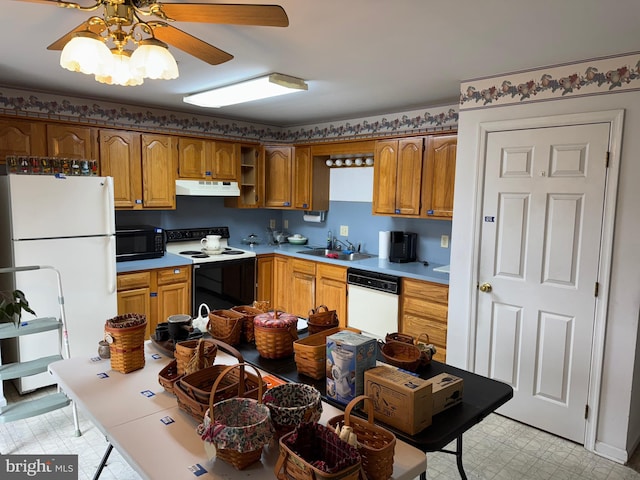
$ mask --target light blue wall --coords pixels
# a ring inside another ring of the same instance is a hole
[[[224,199],[216,197],[191,197],[177,196],[177,207],[175,211],[140,211],[136,212],[116,211],[116,223],[120,225],[149,224],[168,229],[219,226],[229,226],[232,243],[237,244],[251,233],[255,233],[263,239],[270,219],[276,219],[277,230],[282,230],[284,219],[289,221],[289,233],[299,233],[307,237],[311,244],[325,245],[328,230],[332,231],[335,237],[345,240],[339,234],[339,225],[347,225],[349,229],[349,239],[353,244],[361,243],[363,252],[378,254],[378,232],[382,230],[399,230],[415,232],[419,236],[418,258],[434,264],[449,264],[450,248],[440,248],[440,236],[444,234],[451,236],[451,221],[417,219],[409,219],[372,215],[372,204],[367,202],[332,201],[324,223],[310,223],[303,221],[302,211],[292,211],[261,209],[237,209],[224,207]]]

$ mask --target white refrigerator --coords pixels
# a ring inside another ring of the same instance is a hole
[[[112,177],[25,175],[14,174],[0,177],[1,194],[0,217],[0,266],[50,265],[60,272],[71,357],[96,357],[99,340],[103,340],[105,320],[117,315],[115,244],[115,219]],[[3,275],[2,291],[17,288],[23,291],[38,317],[49,316],[59,317],[60,310],[55,272],[46,269]],[[25,361],[59,352],[59,333],[47,332],[42,334],[18,337],[2,351],[11,358],[2,361]],[[52,383],[50,374],[44,373],[20,379],[16,384],[21,394]],[[33,315],[23,313],[22,321],[28,321]]]

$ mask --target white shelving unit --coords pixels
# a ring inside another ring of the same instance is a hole
[[[0,341],[26,335],[36,335],[48,331],[57,330],[60,334],[59,354],[38,358],[30,361],[2,364],[1,350],[2,346],[0,342],[0,423],[6,423],[42,414],[54,410],[65,407],[71,403],[70,399],[58,388],[56,392],[31,400],[27,400],[8,404],[4,394],[3,381],[25,377],[46,372],[50,363],[70,357],[61,278],[59,271],[51,266],[0,267],[0,274],[9,274],[44,269],[51,269],[57,277],[58,290],[59,318],[51,317],[41,317],[17,324],[11,322],[7,323],[0,323]],[[76,406],[72,403],[72,408],[76,437],[81,435],[78,419]]]

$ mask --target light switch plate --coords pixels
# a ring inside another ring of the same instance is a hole
[[[441,247],[444,248],[448,248],[449,244],[449,239],[448,235],[442,235],[441,238]]]
[[[340,227],[340,235],[343,236],[347,237],[348,235],[348,226],[342,225]]]
[[[284,219],[286,220],[283,220],[283,227],[286,231],[289,227],[288,223],[289,224],[288,220]]]
[[[274,219],[270,219],[269,223],[269,227],[272,229],[274,229],[276,226],[276,220]]]

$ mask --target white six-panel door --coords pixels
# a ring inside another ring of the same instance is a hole
[[[488,133],[485,163],[484,194],[480,248],[479,283],[476,335],[476,372],[506,382],[514,387],[514,398],[498,411],[502,414],[580,443],[585,439],[585,408],[587,403],[596,301],[595,292],[598,270],[606,176],[606,157],[609,141],[609,123],[592,124]]]

